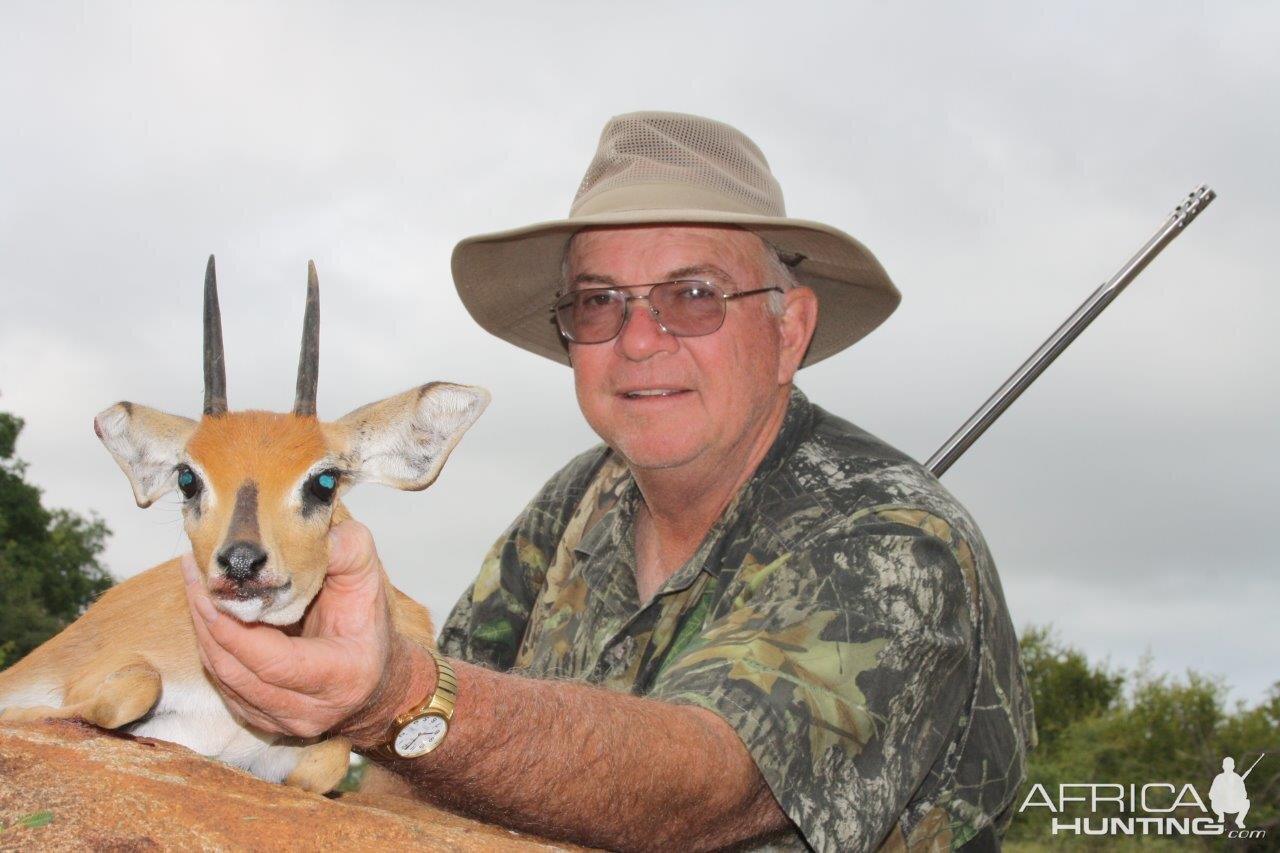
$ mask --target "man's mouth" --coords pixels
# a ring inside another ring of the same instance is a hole
[[[675,388],[645,388],[620,392],[622,397],[628,399],[666,398],[688,393],[687,389]]]

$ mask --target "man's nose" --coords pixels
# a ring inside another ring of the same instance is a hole
[[[615,345],[618,352],[629,360],[641,361],[661,351],[674,352],[679,346],[678,340],[660,325],[660,316],[645,297],[630,302],[627,317],[615,340]]]
[[[256,577],[267,561],[268,556],[264,549],[256,543],[245,541],[237,541],[225,546],[216,556],[217,563],[222,567],[224,575],[237,584],[242,584]]]

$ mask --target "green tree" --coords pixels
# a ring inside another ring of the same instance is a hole
[[[1123,675],[1090,664],[1082,652],[1062,644],[1048,627],[1032,626],[1024,631],[1020,641],[1022,657],[1031,689],[1036,713],[1036,725],[1041,751],[1051,751],[1060,735],[1074,723],[1112,708],[1122,695]]]
[[[15,456],[16,441],[24,426],[22,418],[0,411],[0,667],[12,664],[75,619],[98,595],[113,584],[113,578],[99,560],[110,532],[96,513],[87,518],[67,510],[44,508],[40,489],[26,480],[26,464]]]
[[[1238,849],[1274,849],[1280,825],[1276,796],[1280,786],[1280,683],[1273,687],[1267,699],[1251,708],[1242,702],[1228,708],[1226,682],[1191,671],[1181,678],[1154,672],[1149,660],[1128,674],[1090,663],[1083,653],[1060,642],[1048,628],[1033,627],[1023,632],[1021,645],[1041,735],[1038,747],[1031,752],[1028,779],[1014,807],[1021,807],[1033,785],[1040,784],[1053,799],[1061,785],[1098,784],[1142,785],[1154,782],[1192,785],[1206,798],[1210,781],[1220,772],[1223,757],[1234,756],[1240,773],[1262,752],[1269,754],[1248,781],[1251,803],[1248,828],[1268,830],[1262,841],[1234,842]],[[1016,814],[1008,836],[1010,850],[1035,850],[1090,843],[1089,839],[1050,833],[1051,812],[1043,808],[1032,808]],[[1180,838],[1093,838],[1092,843],[1114,849],[1162,849],[1187,842]],[[1084,804],[1069,805],[1061,818],[1098,817]]]

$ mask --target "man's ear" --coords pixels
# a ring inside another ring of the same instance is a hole
[[[355,410],[337,421],[323,425],[331,446],[339,452],[357,480],[381,483],[405,490],[422,490],[435,480],[453,448],[488,405],[490,394],[482,388],[435,381]]]
[[[786,384],[791,382],[807,351],[816,328],[819,307],[816,293],[806,286],[798,285],[784,293],[784,311],[778,321],[781,346],[781,354],[777,380],[779,384]]]
[[[198,426],[196,421],[127,402],[120,402],[104,410],[94,420],[94,431],[129,479],[138,505],[144,509],[175,486],[175,468],[188,442]]]

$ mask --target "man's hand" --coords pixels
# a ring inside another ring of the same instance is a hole
[[[344,521],[330,532],[330,560],[323,586],[306,613],[298,636],[288,636],[276,627],[260,623],[246,624],[216,609],[205,590],[192,554],[183,555],[182,564],[201,660],[217,687],[238,715],[260,729],[297,736],[314,736],[339,727],[359,741],[376,737],[394,715],[410,679],[387,676],[409,671],[411,654],[404,640],[393,633],[380,560],[368,529],[355,521]]]
[[[409,780],[419,794],[463,814],[550,837],[616,849],[710,849],[768,835],[789,823],[739,737],[723,719],[703,708],[671,704],[570,681],[542,681],[452,661],[459,683],[459,700],[445,745],[420,759],[394,760],[394,769]],[[396,714],[435,689],[435,665],[424,651],[392,630],[378,556],[367,528],[349,520],[333,528],[329,572],[296,637],[264,624],[245,624],[213,608],[189,555],[183,564],[200,653],[207,670],[238,716],[265,730],[309,737],[331,730],[349,736],[358,747],[379,743]]]

